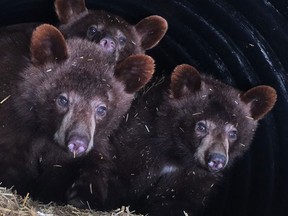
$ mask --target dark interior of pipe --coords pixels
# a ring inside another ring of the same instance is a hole
[[[169,27],[167,34],[158,46],[148,52],[156,61],[158,75],[163,74],[168,75],[177,64],[187,63],[196,66],[201,72],[211,74],[221,80],[242,90],[261,84],[269,85],[277,89],[278,99],[273,111],[261,121],[251,148],[244,157],[238,160],[232,169],[215,189],[210,201],[205,202],[207,215],[220,216],[243,216],[288,215],[287,207],[288,201],[288,86],[288,0],[282,0],[186,0],[120,0],[86,0],[86,4],[89,9],[102,9],[121,16],[133,24],[147,16],[155,14],[163,16],[168,21]],[[0,26],[26,22],[40,22],[53,23],[57,22],[53,6],[53,0],[0,0]],[[5,56],[5,51],[1,50],[1,54]]]

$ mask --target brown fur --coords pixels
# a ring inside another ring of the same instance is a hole
[[[17,79],[20,68],[26,67],[30,61],[30,47],[29,45],[31,40],[31,36],[33,29],[39,24],[20,24],[12,26],[0,28],[0,49],[5,51],[5,55],[0,55],[0,66],[3,70],[0,70],[1,83],[0,88],[0,100],[2,100],[11,94],[11,86],[13,86],[14,80]],[[14,63],[17,62],[17,64]]]
[[[88,10],[85,6],[83,0],[57,0],[55,3],[55,9],[59,19],[63,23],[60,27],[60,29],[68,38],[75,37],[85,38],[99,43],[103,38],[110,38],[116,45],[116,51],[119,55],[119,60],[122,60],[132,54],[136,54],[143,53],[147,50],[156,46],[166,33],[168,25],[165,19],[156,15],[149,16],[141,20],[136,25],[131,25],[122,18],[113,14],[110,14],[104,11],[96,10]],[[95,29],[96,32],[93,36],[93,38],[89,38],[89,29],[92,25]],[[124,39],[124,42],[120,41]]]
[[[106,205],[130,205],[130,209],[151,215],[184,215],[185,211],[189,215],[196,215],[207,198],[212,187],[221,177],[226,167],[230,167],[235,159],[244,154],[251,144],[259,120],[272,109],[276,100],[276,93],[274,89],[268,86],[257,86],[243,93],[212,78],[199,74],[196,69],[188,65],[181,65],[176,67],[171,76],[170,91],[166,89],[165,85],[157,85],[135,101],[127,115],[127,120],[122,122],[120,127],[111,139],[116,150],[115,159],[117,165],[115,179],[110,181],[110,201]]]
[[[73,18],[82,13],[87,13],[88,11],[85,5],[85,1],[83,0],[70,0],[66,1],[62,0],[55,0],[54,4],[55,6],[55,11],[61,23],[65,24],[72,21]]]
[[[77,39],[63,40],[63,36],[55,27],[45,24],[38,27],[33,34],[31,44],[31,57],[33,61],[22,68],[12,88],[11,97],[0,106],[1,111],[0,122],[1,147],[0,158],[0,178],[1,186],[14,187],[19,193],[24,195],[30,191],[35,198],[43,191],[31,190],[50,181],[53,176],[52,170],[66,164],[77,162],[76,156],[79,160],[93,150],[96,155],[94,158],[97,163],[97,167],[104,173],[101,178],[99,189],[105,198],[106,174],[110,168],[111,157],[107,137],[118,125],[123,116],[127,112],[134,97],[134,93],[150,80],[154,71],[154,61],[148,56],[139,54],[124,59],[125,65],[116,65],[116,56],[109,53],[100,45],[85,40]],[[61,196],[61,187],[51,189],[58,193],[54,196]],[[136,79],[142,80],[130,88],[130,83]]]
[[[55,0],[55,10],[60,22],[59,28],[65,36],[65,38],[81,38],[101,44],[111,51],[111,55],[116,55],[118,61],[122,60],[133,54],[144,54],[146,50],[155,47],[164,36],[168,27],[165,19],[155,15],[144,18],[134,25],[128,23],[120,17],[103,11],[87,9],[83,0]],[[30,41],[32,32],[38,24],[33,23],[31,24],[21,24],[10,26],[0,28],[0,50],[6,50],[5,55],[0,56],[0,66],[7,69],[0,71],[0,75],[3,82],[0,88],[0,101],[11,94],[12,78],[17,79],[19,71],[30,63]],[[87,36],[90,26],[96,27],[97,31],[93,38]]]
[[[63,36],[59,37],[59,31],[55,29],[47,28],[46,24],[41,26],[39,26],[32,36],[30,48],[31,55],[32,57],[32,61],[34,64],[38,64],[42,65],[46,62],[52,62],[56,59],[49,59],[49,57],[55,58],[59,61],[67,59],[68,55],[64,37]],[[51,52],[53,53],[49,53],[50,49],[51,46]],[[47,51],[45,52],[43,54],[43,51]]]

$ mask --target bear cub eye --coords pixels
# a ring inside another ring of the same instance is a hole
[[[232,130],[228,132],[228,137],[231,141],[235,141],[237,138],[237,130]]]
[[[87,36],[89,40],[94,40],[94,37],[99,34],[99,32],[96,26],[94,25],[93,25],[89,27],[87,31]]]
[[[96,115],[100,117],[102,117],[106,116],[107,109],[105,105],[101,105],[97,107],[96,111]]]
[[[122,36],[121,36],[118,38],[120,46],[124,47],[126,44],[127,39],[126,38],[123,34]]]
[[[62,107],[66,108],[69,104],[69,100],[66,96],[62,95],[60,95],[56,100],[57,104],[61,107]]]
[[[200,121],[196,123],[195,130],[200,133],[204,135],[205,134],[209,131],[208,130],[206,123],[204,121]]]

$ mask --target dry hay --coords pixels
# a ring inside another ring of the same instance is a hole
[[[35,201],[31,200],[28,195],[24,198],[18,195],[10,190],[0,186],[0,216],[137,216],[131,212],[128,207],[123,207],[114,211],[110,212],[103,212],[88,210],[81,210],[69,205],[65,206],[58,206],[52,203],[45,205]]]

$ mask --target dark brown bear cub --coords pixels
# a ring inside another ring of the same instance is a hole
[[[0,178],[1,186],[9,187],[13,186],[20,194],[25,194],[36,186],[35,181],[41,174],[41,170],[47,167],[59,167],[63,164],[73,162],[74,160],[87,154],[93,149],[99,156],[94,158],[97,162],[97,169],[104,173],[108,170],[111,159],[110,148],[107,144],[107,137],[118,125],[129,108],[135,93],[149,81],[154,71],[154,61],[147,55],[133,55],[116,64],[116,56],[107,51],[105,46],[84,40],[78,39],[70,39],[66,41],[61,33],[56,28],[49,25],[41,25],[33,33],[31,41],[31,63],[21,69],[14,78],[11,94],[7,99],[0,104],[0,137]],[[101,177],[101,181],[105,185],[105,173]],[[105,190],[101,184],[101,191]]]
[[[257,86],[245,92],[241,92],[214,79],[200,74],[192,67],[188,65],[181,65],[176,67],[172,74],[170,86],[168,92],[164,84],[156,84],[135,101],[125,119],[117,131],[111,138],[113,144],[116,150],[115,162],[117,166],[115,180],[111,180],[110,193],[111,203],[115,202],[124,205],[130,205],[130,209],[142,213],[147,213],[151,215],[197,215],[202,206],[202,202],[209,196],[209,192],[213,186],[221,177],[225,168],[231,166],[237,157],[243,155],[251,143],[259,120],[272,109],[276,100],[276,93],[274,89],[268,86]]]
[[[61,23],[60,28],[61,32],[68,38],[77,37],[100,43],[107,48],[110,52],[116,52],[118,60],[122,60],[132,54],[137,54],[142,53],[156,46],[166,33],[168,26],[167,21],[160,16],[154,15],[146,17],[139,21],[137,24],[133,25],[127,22],[122,18],[116,15],[100,10],[89,10],[86,8],[84,0],[55,0],[54,4],[56,13]]]

